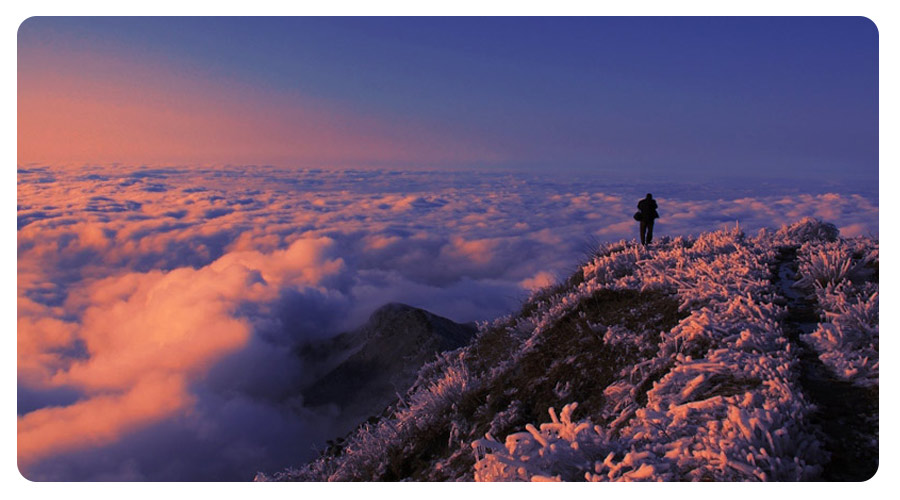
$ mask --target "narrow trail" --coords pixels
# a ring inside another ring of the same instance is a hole
[[[773,272],[773,283],[783,299],[788,311],[782,325],[783,331],[797,353],[800,363],[800,382],[804,393],[816,407],[810,422],[819,427],[824,435],[824,446],[831,455],[831,461],[825,465],[821,481],[865,481],[874,475],[878,467],[877,423],[878,407],[877,389],[873,390],[857,386],[837,378],[831,369],[819,359],[816,350],[801,339],[801,335],[814,332],[819,320],[815,301],[809,299],[792,287],[796,280],[798,247],[782,247]]]

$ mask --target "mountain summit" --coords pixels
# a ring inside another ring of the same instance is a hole
[[[631,240],[602,245],[568,280],[537,292],[518,312],[481,326],[471,343],[423,366],[410,390],[375,422],[361,426],[344,442],[302,467],[259,480],[601,481],[863,481],[877,471],[879,411],[878,241],[870,237],[841,238],[836,226],[809,218],[794,224],[748,236],[737,227],[691,237],[661,238],[648,249]],[[375,355],[398,344],[387,340],[371,343],[382,347],[359,359],[384,359]]]

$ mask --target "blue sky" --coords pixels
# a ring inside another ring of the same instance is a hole
[[[863,17],[757,18],[556,18],[31,18],[19,29],[20,76],[55,64],[45,53],[93,55],[110,66],[95,74],[123,73],[109,59],[152,67],[159,75],[155,85],[169,91],[181,91],[169,78],[195,78],[199,85],[226,85],[277,108],[298,100],[341,116],[349,113],[365,125],[334,127],[356,130],[344,142],[358,142],[358,135],[382,134],[388,149],[419,141],[429,144],[400,159],[387,155],[372,163],[460,167],[559,168],[633,176],[650,175],[703,178],[720,175],[745,175],[791,179],[820,178],[877,183],[878,36],[875,24]],[[303,150],[277,155],[280,162],[306,162]],[[428,139],[393,129],[404,123],[431,134]],[[446,150],[469,150],[472,154],[450,155]],[[329,152],[327,159],[342,164],[342,159]],[[444,136],[455,140],[436,147]],[[344,162],[361,161],[364,153]]]

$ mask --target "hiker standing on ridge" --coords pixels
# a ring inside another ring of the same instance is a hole
[[[659,218],[656,200],[652,198],[652,194],[648,193],[645,198],[638,202],[637,207],[639,212],[635,214],[635,219],[640,220],[640,237],[642,245],[646,246],[651,243],[653,232],[654,219]]]

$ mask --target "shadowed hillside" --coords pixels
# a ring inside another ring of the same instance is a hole
[[[437,354],[465,346],[476,332],[474,324],[459,324],[421,309],[398,303],[392,303],[381,307],[373,313],[365,325],[354,331],[339,336],[320,345],[307,346],[301,355],[309,358],[328,356],[344,352],[346,358],[303,392],[304,404],[308,407],[335,404],[344,420],[354,418],[357,422],[379,412],[396,399],[396,394],[404,392],[415,381],[418,369]]]
[[[868,238],[842,239],[833,225],[808,219],[750,237],[737,228],[690,237],[664,238],[648,249],[627,241],[604,245],[566,281],[535,294],[517,313],[480,326],[472,342],[423,366],[410,390],[379,419],[363,425],[311,463],[260,480],[400,480],[731,481],[864,480],[874,475],[878,462],[878,242]]]

